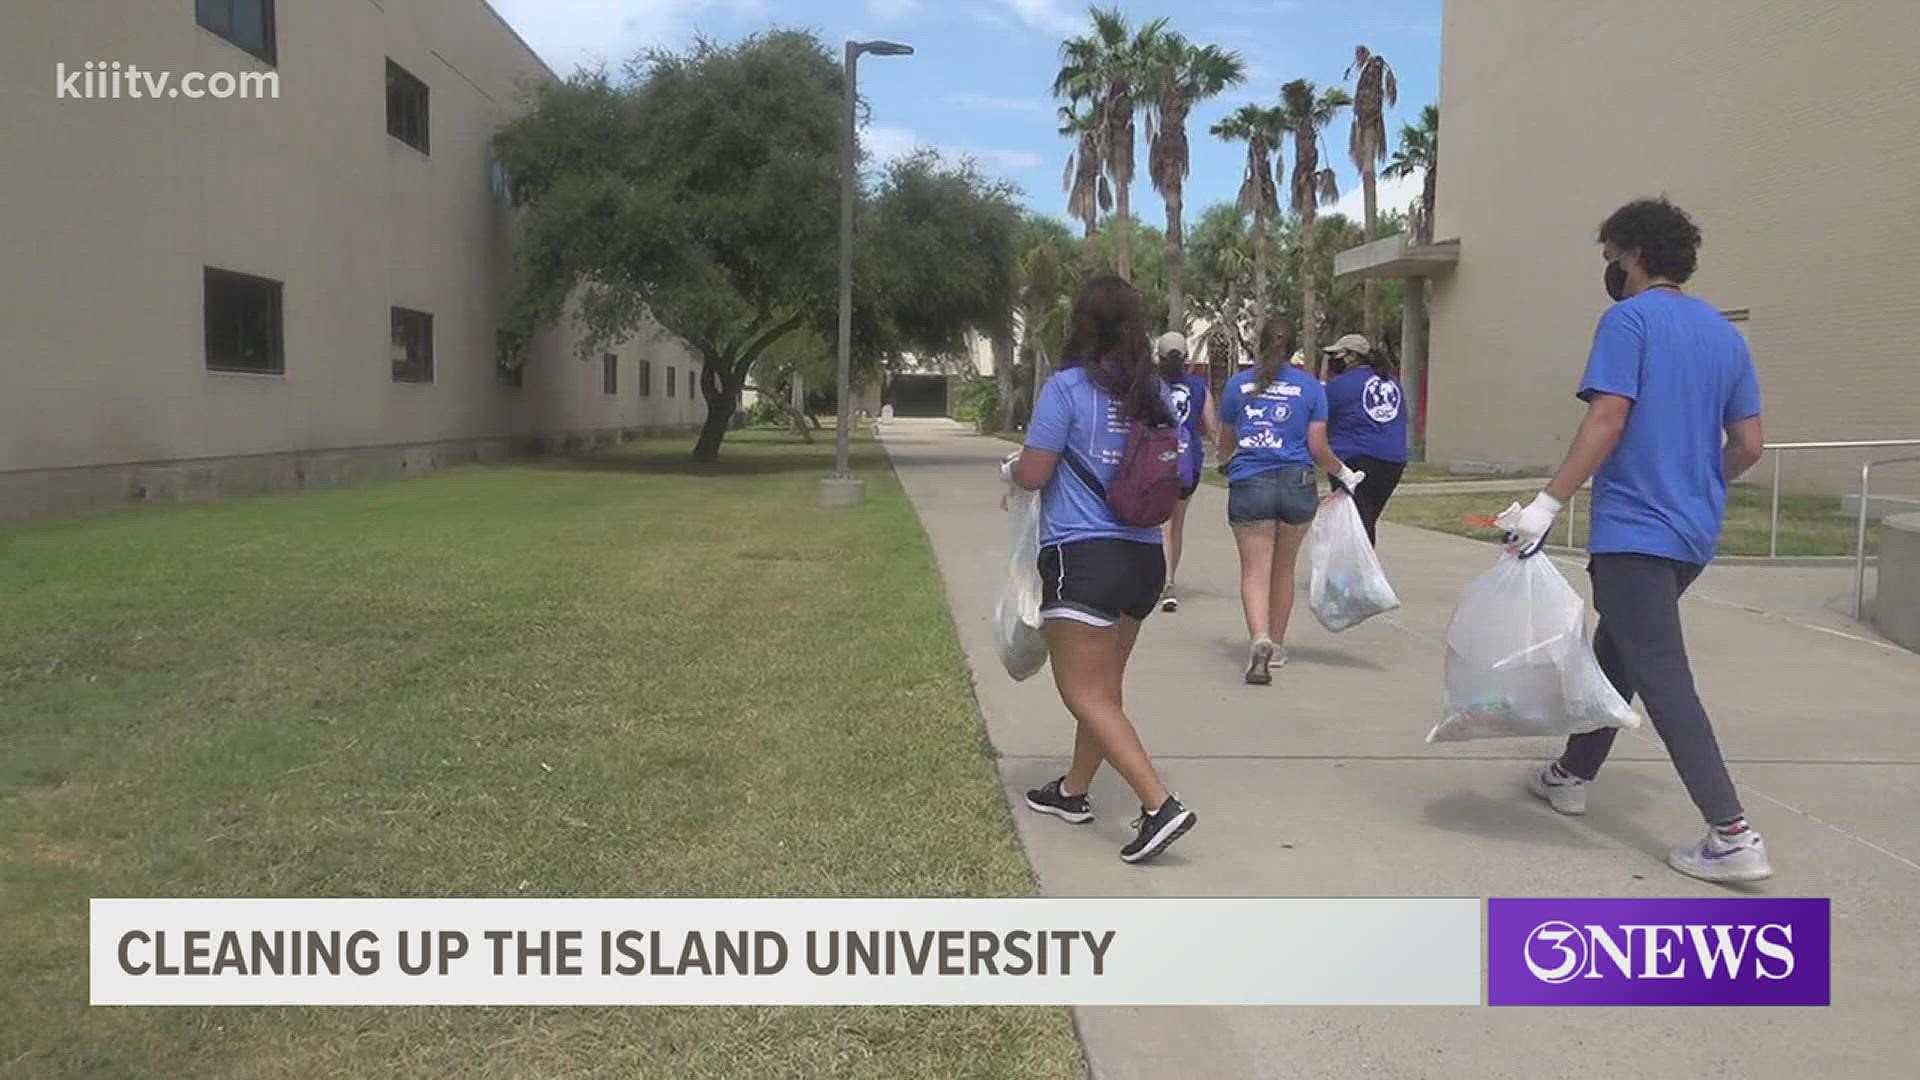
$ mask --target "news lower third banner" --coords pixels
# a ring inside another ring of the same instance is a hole
[[[1479,1005],[1482,1001],[1482,901],[1477,899],[1011,898],[977,899],[93,899],[90,912],[90,1001],[102,1005]]]

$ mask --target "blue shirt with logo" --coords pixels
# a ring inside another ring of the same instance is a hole
[[[1329,441],[1335,454],[1343,459],[1365,456],[1389,462],[1405,463],[1408,459],[1407,417],[1401,384],[1396,379],[1379,377],[1370,366],[1361,365],[1350,368],[1327,383]]]
[[[1607,309],[1599,321],[1578,396],[1587,401],[1598,392],[1628,398],[1633,404],[1620,443],[1594,477],[1590,550],[1595,553],[1634,553],[1706,565],[1716,552],[1726,502],[1727,482],[1723,469],[1723,432],[1730,424],[1760,415],[1761,400],[1756,373],[1745,339],[1712,305],[1670,289],[1648,289]]]
[[[1095,385],[1084,366],[1060,370],[1044,384],[1031,418],[1024,445],[1078,458],[1105,486],[1112,483],[1127,443],[1132,421],[1119,413],[1118,402]],[[1161,528],[1128,526],[1116,521],[1103,496],[1093,491],[1063,459],[1041,494],[1041,544],[1050,545],[1097,539],[1116,539],[1158,544],[1161,540]],[[1171,413],[1173,404],[1163,384],[1162,389]],[[1186,436],[1182,428],[1182,451],[1186,450]]]
[[[1228,464],[1228,479],[1234,482],[1281,468],[1313,465],[1307,439],[1310,424],[1327,420],[1327,398],[1325,390],[1306,370],[1287,365],[1272,384],[1256,390],[1253,385],[1255,374],[1251,369],[1229,379],[1218,407],[1220,424],[1234,433],[1235,451]]]
[[[1173,417],[1183,429],[1186,442],[1186,452],[1181,469],[1183,481],[1190,486],[1198,482],[1204,455],[1204,410],[1207,393],[1207,381],[1201,376],[1190,373],[1168,386]]]

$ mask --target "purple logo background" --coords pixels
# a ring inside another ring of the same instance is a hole
[[[1491,899],[1488,903],[1488,1002],[1492,1005],[1779,1005],[1824,1006],[1830,1004],[1830,901],[1826,899],[1718,898],[1710,899]],[[1705,969],[1709,958],[1717,962],[1711,977]],[[1728,967],[1737,951],[1737,966],[1730,976]]]

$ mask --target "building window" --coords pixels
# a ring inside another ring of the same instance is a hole
[[[602,356],[603,382],[603,393],[607,395],[617,395],[618,365],[617,354],[607,353]]]
[[[651,366],[650,361],[643,359],[638,362],[639,395],[645,397],[651,396]]]
[[[689,400],[698,400],[698,377],[696,369],[688,369],[687,388]]]
[[[513,388],[522,388],[524,372],[524,358],[521,341],[518,334],[503,330],[496,333],[496,358],[495,379],[501,385]]]
[[[489,174],[490,188],[495,197],[508,204],[513,202],[511,176],[505,162],[496,158],[490,163]]]
[[[677,397],[676,368],[669,364],[666,368],[666,396],[670,397]]]
[[[206,367],[214,371],[284,373],[282,310],[282,283],[229,271],[206,268],[204,274],[204,314]]]
[[[389,135],[424,153],[430,153],[429,126],[429,89],[426,84],[392,61],[388,59],[386,80],[387,128]]]
[[[433,318],[431,314],[395,307],[391,309],[392,367],[392,379],[397,382],[431,383],[433,379]]]
[[[276,63],[274,0],[196,0],[196,22],[203,28],[271,65]]]

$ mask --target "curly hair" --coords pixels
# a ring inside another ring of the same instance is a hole
[[[1663,197],[1656,199],[1638,199],[1620,207],[1599,227],[1598,240],[1622,250],[1638,251],[1642,268],[1650,275],[1683,284],[1693,275],[1702,238],[1700,230],[1685,211]]]

